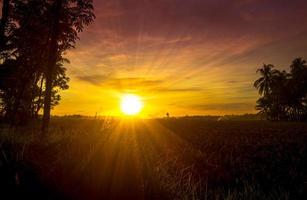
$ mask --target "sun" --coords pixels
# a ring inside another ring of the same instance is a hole
[[[139,96],[132,94],[127,94],[122,96],[120,107],[121,105],[121,110],[124,114],[129,115],[134,115],[138,114],[141,110],[143,106],[143,105],[142,101],[141,101]]]

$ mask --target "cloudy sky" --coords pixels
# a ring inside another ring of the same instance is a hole
[[[75,50],[66,53],[71,62],[67,67],[68,73],[71,78],[70,89],[61,93],[62,97],[61,104],[53,110],[53,114],[76,114],[93,115],[97,113],[103,115],[119,115],[119,105],[120,97],[126,93],[133,93],[141,96],[144,103],[142,115],[150,117],[164,116],[167,111],[173,115],[254,113],[255,102],[258,96],[257,92],[253,87],[253,81],[257,78],[256,69],[264,63],[271,63],[280,69],[286,69],[295,56],[307,59],[307,0],[301,0],[127,0],[94,0],[96,21],[83,32]]]

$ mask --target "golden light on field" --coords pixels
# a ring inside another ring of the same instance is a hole
[[[142,101],[141,101],[139,96],[132,94],[127,94],[122,96],[120,107],[121,105],[121,111],[126,115],[134,115],[138,114],[141,110],[143,106],[143,105]]]

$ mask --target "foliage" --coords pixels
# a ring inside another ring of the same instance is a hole
[[[46,1],[38,0],[4,0],[3,5],[2,14],[0,26],[0,37],[1,41],[0,50],[0,92],[1,112],[9,122],[14,124],[23,123],[30,119],[37,118],[41,110],[45,105],[46,95],[49,91],[51,100],[51,107],[58,105],[61,98],[58,91],[68,89],[68,83],[69,79],[66,74],[66,69],[64,65],[70,62],[62,56],[66,50],[74,48],[79,32],[94,19],[92,0],[61,0],[62,4],[61,13],[55,12],[55,5],[58,0],[50,0]],[[51,44],[52,33],[55,31],[53,26],[55,17],[59,19],[60,23],[58,24],[56,44]],[[50,77],[51,83],[50,91],[47,90],[47,78]],[[49,76],[48,66],[52,65],[52,74]],[[54,62],[50,63],[50,57],[55,57]],[[52,45],[56,47],[50,51]]]
[[[307,106],[306,102],[307,96],[307,68],[306,61],[300,58],[296,58],[290,66],[290,72],[276,70],[273,65],[268,65],[264,64],[263,67],[257,70],[261,77],[255,81],[254,86],[258,89],[261,96],[257,101],[256,109],[260,111],[260,113],[266,114],[267,118],[270,120],[281,120],[302,121],[307,120]]]

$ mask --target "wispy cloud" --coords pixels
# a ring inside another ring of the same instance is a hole
[[[95,2],[97,20],[82,35],[76,49],[67,54],[72,63],[69,67],[69,72],[72,76],[71,84],[76,84],[80,82],[105,89],[109,88],[121,91],[128,90],[138,90],[155,92],[161,98],[172,98],[172,102],[176,104],[177,97],[167,95],[180,93],[180,98],[185,99],[183,95],[194,97],[187,103],[191,109],[210,110],[224,109],[229,111],[248,110],[253,111],[252,101],[255,102],[257,94],[251,83],[257,77],[255,69],[267,61],[283,68],[296,56],[306,56],[307,46],[307,11],[307,1],[303,0],[282,1],[270,0],[192,0],[157,0],[153,1],[133,0],[100,0]],[[241,103],[242,99],[248,100],[247,104]],[[224,104],[216,104],[217,100]],[[62,100],[69,99],[69,95]]]

